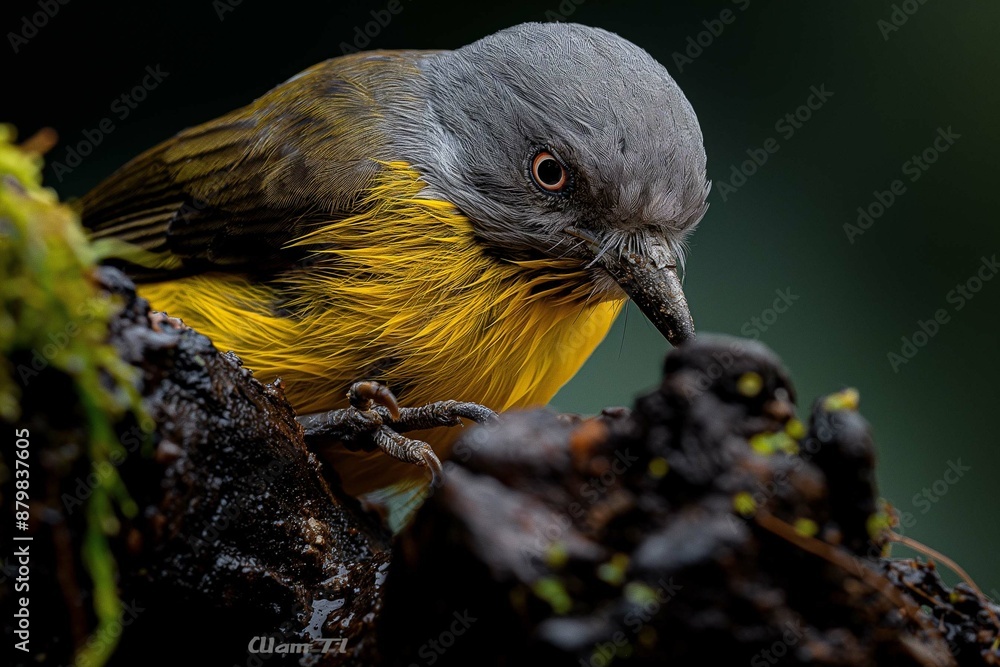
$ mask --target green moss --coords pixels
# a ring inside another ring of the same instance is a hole
[[[800,441],[807,433],[805,426],[798,418],[792,418],[787,423],[785,427],[785,432],[796,441]]]
[[[661,457],[656,457],[651,459],[648,465],[648,471],[651,476],[656,479],[659,479],[665,476],[669,471],[669,462],[665,459]]]
[[[136,385],[137,370],[120,359],[107,340],[108,322],[121,305],[101,292],[95,278],[96,264],[108,254],[109,247],[89,242],[72,208],[60,203],[55,192],[41,185],[42,159],[14,145],[14,129],[0,124],[0,419],[14,423],[19,417],[22,392],[39,374],[61,372],[72,378],[89,435],[87,453],[92,469],[126,454],[115,433],[114,425],[129,411],[146,423]],[[96,476],[102,480],[88,500],[82,558],[94,586],[94,608],[98,621],[95,635],[115,636],[108,631],[122,613],[116,582],[116,565],[109,547],[108,534],[117,530],[116,510],[129,517],[137,510],[113,464],[107,467],[113,474]],[[90,642],[76,654],[76,663],[100,667],[115,649],[115,642]],[[30,359],[15,366],[10,359]]]
[[[560,541],[556,541],[549,546],[545,554],[545,559],[548,566],[553,569],[558,570],[563,568],[568,561],[569,557],[568,552],[564,543]]]
[[[738,391],[744,396],[751,398],[757,396],[763,388],[763,378],[757,373],[753,372],[749,372],[744,374],[738,379],[737,386]]]
[[[555,613],[559,615],[567,614],[572,608],[572,600],[562,582],[557,577],[545,577],[534,582],[532,589],[535,595],[539,598],[549,603]]]
[[[805,518],[799,518],[795,520],[794,527],[797,533],[805,537],[813,537],[817,535],[819,531],[819,527],[817,523],[811,519]]]
[[[626,599],[633,604],[639,606],[647,607],[659,602],[659,597],[656,590],[644,583],[635,581],[637,582],[629,582],[624,588],[624,594]]]
[[[866,522],[866,528],[870,538],[874,541],[879,542],[883,541],[886,533],[892,530],[893,524],[893,517],[888,511],[880,510],[869,516]]]
[[[598,577],[607,583],[616,586],[620,586],[625,580],[626,573],[629,563],[629,556],[623,553],[615,553],[608,562],[601,564],[598,568],[597,573]]]
[[[860,400],[860,396],[858,390],[853,388],[847,388],[839,392],[828,396],[823,401],[823,409],[830,412],[837,411],[857,411]]]
[[[762,433],[752,436],[749,441],[750,446],[756,453],[764,455],[771,455],[779,452],[783,452],[790,455],[796,455],[799,451],[799,446],[795,439],[785,431],[781,431],[773,433]]]
[[[740,492],[735,495],[733,499],[733,506],[737,513],[745,517],[753,516],[757,510],[757,504],[749,492]]]

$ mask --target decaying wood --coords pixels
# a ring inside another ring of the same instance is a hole
[[[376,516],[339,491],[335,471],[325,470],[306,446],[280,385],[259,383],[234,355],[220,353],[199,333],[150,312],[122,274],[107,268],[101,280],[125,305],[111,327],[111,340],[122,357],[141,371],[141,392],[155,427],[147,447],[134,447],[118,468],[138,511],[120,516],[113,544],[125,613],[114,664],[596,665],[650,664],[999,665],[997,607],[967,586],[945,588],[932,565],[883,559],[887,538],[878,505],[871,434],[849,391],[817,402],[805,427],[793,419],[794,390],[776,357],[760,344],[707,337],[670,354],[661,388],[638,401],[634,410],[610,410],[591,420],[536,411],[505,415],[496,426],[467,429],[446,466],[446,478],[402,535],[393,541]],[[52,371],[27,388],[22,407],[41,459],[34,532],[33,596],[46,664],[65,664],[93,627],[91,590],[80,555],[89,463],[83,453],[84,417],[65,378]],[[341,637],[331,652],[306,656],[248,652],[255,637],[275,637],[275,645]],[[120,423],[119,436],[141,442],[143,424]]]

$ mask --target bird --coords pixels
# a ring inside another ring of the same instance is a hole
[[[526,23],[507,28],[455,50],[381,50],[353,53],[321,62],[290,78],[245,107],[180,132],[127,163],[81,198],[82,218],[92,237],[117,243],[119,259],[152,307],[178,317],[224,349],[235,351],[259,378],[279,378],[308,435],[329,437],[352,446],[326,447],[324,457],[349,494],[391,500],[418,497],[428,484],[424,467],[438,472],[463,418],[487,421],[497,412],[545,405],[590,356],[630,298],[674,347],[696,334],[680,278],[689,237],[705,214],[709,189],[703,136],[696,114],[675,80],[647,51],[613,32],[573,23]]]

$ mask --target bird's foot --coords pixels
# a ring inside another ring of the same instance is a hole
[[[359,444],[363,447],[376,447],[397,460],[427,467],[435,484],[439,483],[442,471],[441,461],[428,443],[400,435],[408,431],[447,426],[460,426],[464,418],[480,423],[490,423],[498,417],[492,410],[476,403],[452,401],[441,401],[414,408],[400,407],[396,398],[387,387],[373,380],[353,383],[347,394],[350,404],[347,408],[296,417],[304,429],[306,439],[314,441],[339,440],[349,445]]]

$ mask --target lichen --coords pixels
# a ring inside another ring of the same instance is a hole
[[[116,300],[103,293],[96,281],[95,267],[108,253],[108,249],[88,240],[75,212],[41,182],[42,156],[14,144],[15,132],[10,126],[0,125],[0,419],[13,423],[21,417],[21,395],[40,373],[63,373],[73,380],[89,439],[85,450],[93,471],[100,466],[113,472],[97,477],[101,480],[88,501],[82,558],[93,585],[94,610],[97,620],[95,635],[115,636],[108,631],[120,616],[122,607],[117,591],[115,562],[107,538],[117,530],[116,512],[129,517],[136,509],[114,465],[101,465],[126,453],[115,434],[115,424],[129,412],[144,421],[135,368],[121,360],[113,347],[107,344],[108,320],[120,307]],[[76,663],[100,667],[115,649],[115,642],[88,642],[77,650]]]

